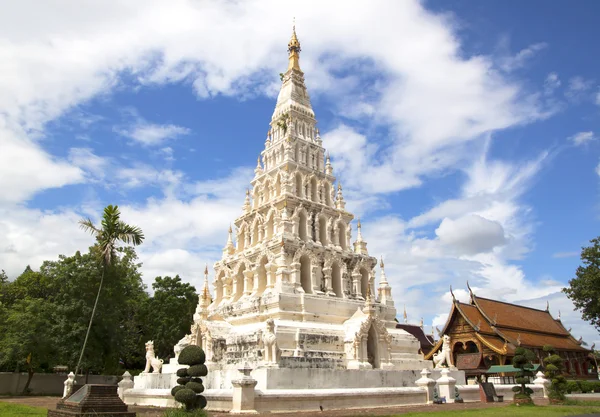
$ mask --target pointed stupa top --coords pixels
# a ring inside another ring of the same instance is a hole
[[[361,231],[361,225],[360,218],[358,218],[357,221],[357,237],[356,242],[363,242],[363,239]]]
[[[301,46],[296,34],[295,25],[295,18],[293,28],[291,39],[288,44],[289,59],[288,70],[293,69],[300,71],[299,62],[299,54],[301,50]]]
[[[405,304],[404,307],[404,311],[403,316],[405,325],[407,322],[408,324],[408,318]]]

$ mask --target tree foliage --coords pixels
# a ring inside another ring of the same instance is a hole
[[[526,387],[526,384],[529,383],[530,379],[533,375],[533,367],[532,361],[536,358],[535,354],[531,351],[522,347],[518,347],[515,351],[515,355],[512,362],[514,367],[520,370],[516,374],[515,382],[521,386],[513,386],[513,392],[515,392],[515,398],[524,399],[530,399],[533,392],[530,388]]]
[[[593,245],[582,248],[581,257],[582,265],[577,268],[576,273],[576,277],[569,281],[569,287],[563,288],[563,292],[572,300],[575,306],[582,314],[583,319],[590,322],[596,329],[600,330],[600,237],[589,241]]]
[[[155,294],[146,301],[145,312],[146,310],[145,333],[154,343],[154,348],[158,357],[165,359],[170,356],[174,356],[173,347],[189,330],[193,322],[193,315],[198,302],[198,296],[194,287],[187,283],[183,282],[177,274],[175,277],[157,277],[152,285]]]
[[[549,388],[549,398],[557,400],[565,400],[565,396],[567,387],[567,383],[566,378],[562,375],[565,369],[563,360],[556,352],[552,346],[547,345],[542,348],[549,355],[544,358],[545,371],[544,376],[552,382]]]

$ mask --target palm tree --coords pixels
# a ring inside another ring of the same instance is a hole
[[[102,263],[102,273],[100,283],[92,312],[83,346],[80,355],[75,372],[76,378],[78,373],[82,358],[84,353],[100,295],[106,271],[112,264],[112,260],[115,255],[116,244],[120,241],[126,244],[140,245],[144,239],[143,231],[138,227],[129,225],[120,220],[120,212],[118,206],[108,205],[104,210],[100,228],[96,227],[89,218],[83,219],[79,221],[80,227],[95,236],[100,250],[100,260]]]

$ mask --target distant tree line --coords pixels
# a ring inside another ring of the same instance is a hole
[[[32,377],[35,372],[52,372],[53,366],[62,365],[74,370],[80,354],[96,297],[104,265],[99,261],[101,248],[97,243],[84,253],[78,252],[71,256],[60,255],[56,261],[44,261],[38,271],[28,267],[13,281],[9,281],[3,270],[0,274],[0,371],[28,371]],[[137,255],[131,246],[115,248],[112,262],[106,269],[94,320],[81,364],[82,373],[120,374],[126,369],[143,369],[145,361],[145,342],[153,339],[156,355],[165,361],[174,356],[173,345],[189,331],[198,299],[195,287],[181,281],[180,277],[157,277],[152,285],[153,295],[148,293],[143,282]]]

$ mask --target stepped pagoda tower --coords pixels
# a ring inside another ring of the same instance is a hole
[[[209,388],[228,388],[227,369],[235,370],[244,364],[256,368],[305,370],[311,368],[338,370],[411,370],[431,368],[431,362],[423,360],[418,340],[406,331],[396,328],[396,312],[390,286],[383,272],[377,289],[375,284],[377,259],[369,255],[366,242],[362,237],[360,220],[356,224],[356,239],[352,242],[352,214],[347,211],[341,184],[336,182],[332,164],[322,142],[300,64],[301,45],[294,30],[288,45],[289,61],[287,70],[281,77],[282,83],[264,145],[242,207],[242,213],[235,221],[235,239],[231,226],[221,259],[214,264],[215,276],[212,302],[205,287],[195,315],[191,333],[179,344],[192,343],[200,345],[205,349],[210,370],[207,382]],[[275,387],[261,376],[253,373],[259,380],[259,388]],[[282,382],[276,378],[278,388],[284,388],[295,381]]]

